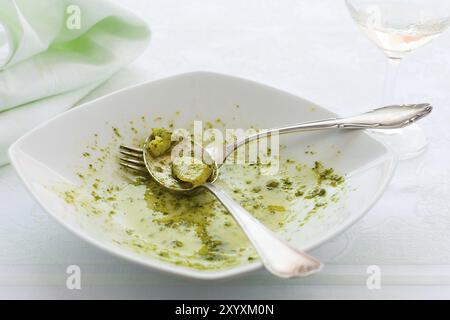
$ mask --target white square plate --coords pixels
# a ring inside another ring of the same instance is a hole
[[[133,120],[145,115],[148,127],[159,126],[153,119],[157,116],[170,118],[178,110],[182,110],[179,120],[187,124],[195,119],[210,121],[219,118],[240,128],[247,128],[252,125],[267,128],[311,120],[335,117],[333,113],[313,103],[287,93],[244,79],[206,72],[194,72],[143,84],[111,94],[73,109],[51,120],[28,133],[11,146],[9,153],[13,165],[28,189],[42,207],[65,227],[87,241],[104,250],[154,269],[197,279],[216,279],[230,277],[260,268],[262,264],[258,261],[227,269],[211,271],[201,271],[171,264],[141,255],[116,245],[102,230],[101,226],[91,225],[89,220],[82,220],[72,207],[47,187],[56,183],[78,183],[77,170],[85,164],[81,156],[88,141],[96,134],[102,143],[112,142],[111,127],[124,128]],[[391,179],[396,163],[394,155],[382,144],[364,131],[335,131],[306,133],[283,136],[281,142],[287,145],[284,154],[303,163],[310,163],[314,160],[319,160],[346,176],[346,183],[352,189],[333,206],[324,209],[320,219],[312,219],[298,232],[291,236],[290,242],[301,250],[310,250],[343,231],[369,210],[380,197]],[[316,153],[313,157],[304,153],[305,145],[313,145]],[[123,139],[132,145],[131,137],[124,134]]]

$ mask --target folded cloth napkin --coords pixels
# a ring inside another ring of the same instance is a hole
[[[150,39],[150,30],[145,22],[116,3],[106,0],[0,0],[0,165],[7,163],[7,149],[14,140],[38,124],[72,107],[91,91],[144,51]]]

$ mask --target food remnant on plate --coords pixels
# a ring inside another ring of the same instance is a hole
[[[172,137],[172,132],[167,130],[163,128],[153,128],[152,130],[150,142],[149,141],[148,147],[150,154],[154,157],[158,157],[162,155],[163,155],[170,150],[172,144],[171,135]]]
[[[199,270],[217,270],[255,262],[257,258],[256,252],[238,225],[219,201],[207,192],[199,192],[191,196],[170,193],[153,180],[136,178],[129,171],[117,171],[116,153],[120,143],[128,143],[127,138],[132,138],[136,145],[143,142],[148,131],[146,124],[141,128],[137,125],[140,121],[135,121],[134,126],[138,132],[121,128],[124,141],[118,141],[114,132],[109,145],[99,145],[97,135],[93,146],[87,146],[88,158],[80,154],[86,166],[75,173],[81,183],[56,185],[49,187],[60,196],[72,210],[67,210],[68,214],[76,214],[77,221],[81,224],[96,228],[96,232],[124,250],[134,252],[145,257]],[[324,213],[323,209],[328,207],[327,215],[339,210],[338,200],[346,190],[344,177],[317,161],[304,164],[292,159],[280,158],[279,169],[275,174],[267,174],[267,164],[260,163],[238,164],[225,163],[221,168],[216,182],[236,201],[269,228],[287,238],[302,231],[302,226],[315,220],[319,220]],[[152,133],[157,138],[151,152],[164,155],[171,148],[170,131],[166,129],[153,129]],[[200,164],[201,174],[185,173],[181,163],[176,163],[173,172],[180,180],[198,183],[208,178],[208,171]],[[166,174],[172,177],[172,168],[169,164]],[[125,136],[125,132],[134,136]]]
[[[182,156],[174,158],[172,165],[172,170],[174,177],[182,181],[190,183],[193,185],[199,185],[203,184],[208,181],[212,174],[212,168],[206,164],[201,160],[194,157],[188,156]]]
[[[213,172],[210,166],[209,166],[201,160],[193,156],[183,155],[184,154],[178,155],[173,159],[168,154],[174,144],[172,142],[172,132],[163,128],[153,128],[147,148],[153,160],[148,160],[152,162],[151,168],[153,166],[152,174],[157,180],[169,187],[176,187],[185,188],[189,183],[189,188],[193,186],[204,184],[211,176]]]

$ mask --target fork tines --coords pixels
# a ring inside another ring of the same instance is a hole
[[[147,174],[148,172],[145,166],[145,163],[143,159],[143,150],[137,148],[121,145],[120,148],[120,153],[123,155],[119,159],[119,164],[124,167],[132,170]]]

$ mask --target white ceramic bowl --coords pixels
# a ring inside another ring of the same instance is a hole
[[[260,261],[228,269],[213,271],[200,271],[167,263],[140,255],[117,246],[95,226],[89,224],[89,220],[80,221],[80,215],[70,206],[48,189],[49,185],[60,182],[77,183],[76,171],[82,166],[84,160],[80,155],[89,139],[95,134],[104,142],[111,138],[111,125],[120,128],[127,126],[130,120],[146,115],[151,128],[154,116],[172,117],[176,110],[182,110],[180,120],[187,123],[195,119],[213,120],[219,117],[235,127],[246,128],[250,125],[257,125],[263,129],[287,124],[331,117],[336,115],[313,103],[287,93],[250,81],[234,77],[206,72],[193,72],[143,84],[122,90],[78,107],[51,120],[28,133],[11,146],[9,153],[13,165],[28,189],[40,205],[65,227],[87,241],[106,251],[151,268],[183,276],[201,279],[216,279],[229,277],[258,269],[261,265]],[[396,163],[395,157],[385,146],[364,131],[330,131],[296,134],[282,137],[282,142],[288,146],[283,153],[301,162],[309,163],[317,159],[346,175],[346,180],[352,191],[347,193],[334,205],[326,208],[319,219],[312,219],[298,232],[291,236],[291,243],[303,250],[310,250],[342,232],[368,211],[380,197],[391,179]],[[305,155],[304,146],[313,144],[316,156]]]

